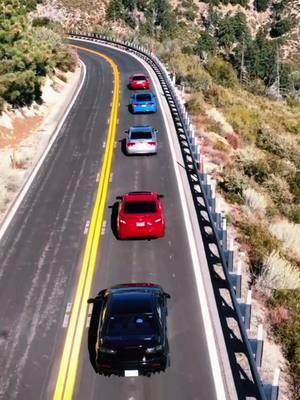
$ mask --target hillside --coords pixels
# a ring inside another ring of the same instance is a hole
[[[267,5],[266,9],[259,11],[257,9],[257,4],[259,0],[235,0],[231,3],[227,0],[222,1],[214,0],[208,0],[204,2],[193,0],[172,0],[170,3],[177,16],[178,20],[182,21],[196,31],[203,29],[203,22],[208,14],[208,10],[211,5],[223,16],[227,14],[233,15],[240,12],[245,14],[251,34],[255,35],[261,27],[266,27],[269,31],[272,26],[277,25],[283,32],[285,27],[281,20],[291,22],[290,30],[282,36],[284,42],[282,46],[282,58],[291,62],[300,62],[300,0],[260,0],[263,5]],[[39,15],[46,15],[58,20],[64,25],[66,29],[85,29],[89,30],[101,26],[106,25],[105,13],[110,0],[97,1],[99,0],[92,0],[87,2],[80,0],[46,0],[37,6]],[[137,4],[147,3],[147,1],[136,1]],[[128,5],[135,2],[127,1]]]

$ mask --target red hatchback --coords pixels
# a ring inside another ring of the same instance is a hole
[[[165,233],[165,222],[163,208],[161,200],[160,200],[163,196],[153,192],[130,192],[122,196],[119,206],[117,224],[118,237],[121,239],[134,238],[156,238],[163,237]]]
[[[150,86],[150,82],[148,77],[147,77],[143,74],[135,74],[129,78],[129,88],[133,90],[144,89],[149,90]]]

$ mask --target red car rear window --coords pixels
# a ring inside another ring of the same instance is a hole
[[[156,207],[156,203],[153,201],[128,201],[130,202],[125,202],[124,208],[124,212],[128,214],[137,214],[150,213],[154,213],[157,211]]]
[[[137,75],[139,76],[134,76],[132,79],[137,81],[146,80],[146,77],[141,75]]]

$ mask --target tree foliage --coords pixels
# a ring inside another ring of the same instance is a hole
[[[122,20],[133,29],[139,24],[141,31],[144,35],[149,35],[161,40],[165,38],[174,38],[175,34],[176,34],[177,24],[176,16],[171,7],[169,0],[110,0],[106,13],[106,19],[114,21]],[[135,11],[143,12],[145,19],[143,22],[139,21]]]
[[[262,11],[266,11],[269,6],[270,2],[270,0],[255,0],[254,4],[257,10],[257,11],[262,12]]]
[[[74,60],[70,53],[62,42],[59,35],[47,28],[35,27],[31,26],[27,19],[27,12],[35,7],[38,2],[34,0],[1,0],[0,9],[0,97],[13,105],[28,105],[33,101],[39,99],[41,95],[41,85],[45,76],[57,67],[68,69],[72,67]],[[0,103],[3,107],[3,100]]]

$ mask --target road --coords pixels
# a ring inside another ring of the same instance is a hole
[[[67,304],[73,301],[82,262],[86,240],[85,231],[86,222],[90,220],[97,189],[97,177],[100,171],[104,152],[113,85],[112,71],[108,63],[96,55],[80,50],[80,56],[87,67],[87,79],[75,104],[35,181],[0,244],[0,369],[0,399],[44,399],[53,397],[66,331],[63,326]],[[169,146],[161,111],[151,115],[132,115],[128,110],[130,93],[127,88],[128,75],[144,68],[134,59],[114,50],[104,47],[100,49],[119,65],[121,79],[121,92],[116,147],[114,152],[108,196],[104,217],[107,226],[102,231],[91,295],[95,295],[101,289],[117,283],[146,281],[159,282],[170,295],[168,328],[172,366],[164,373],[155,375],[150,378],[140,377],[136,378],[102,377],[96,374],[90,360],[93,347],[93,329],[85,329],[81,348],[74,395],[76,399],[122,399],[141,400],[148,399],[177,400],[216,399],[204,329],[181,204]],[[151,190],[164,194],[166,221],[166,237],[150,241],[118,241],[111,228],[111,220],[117,196],[131,190]],[[122,141],[125,129],[134,124],[150,124],[159,130],[159,151],[157,156],[126,157],[122,151]],[[100,50],[94,44],[84,46]]]

